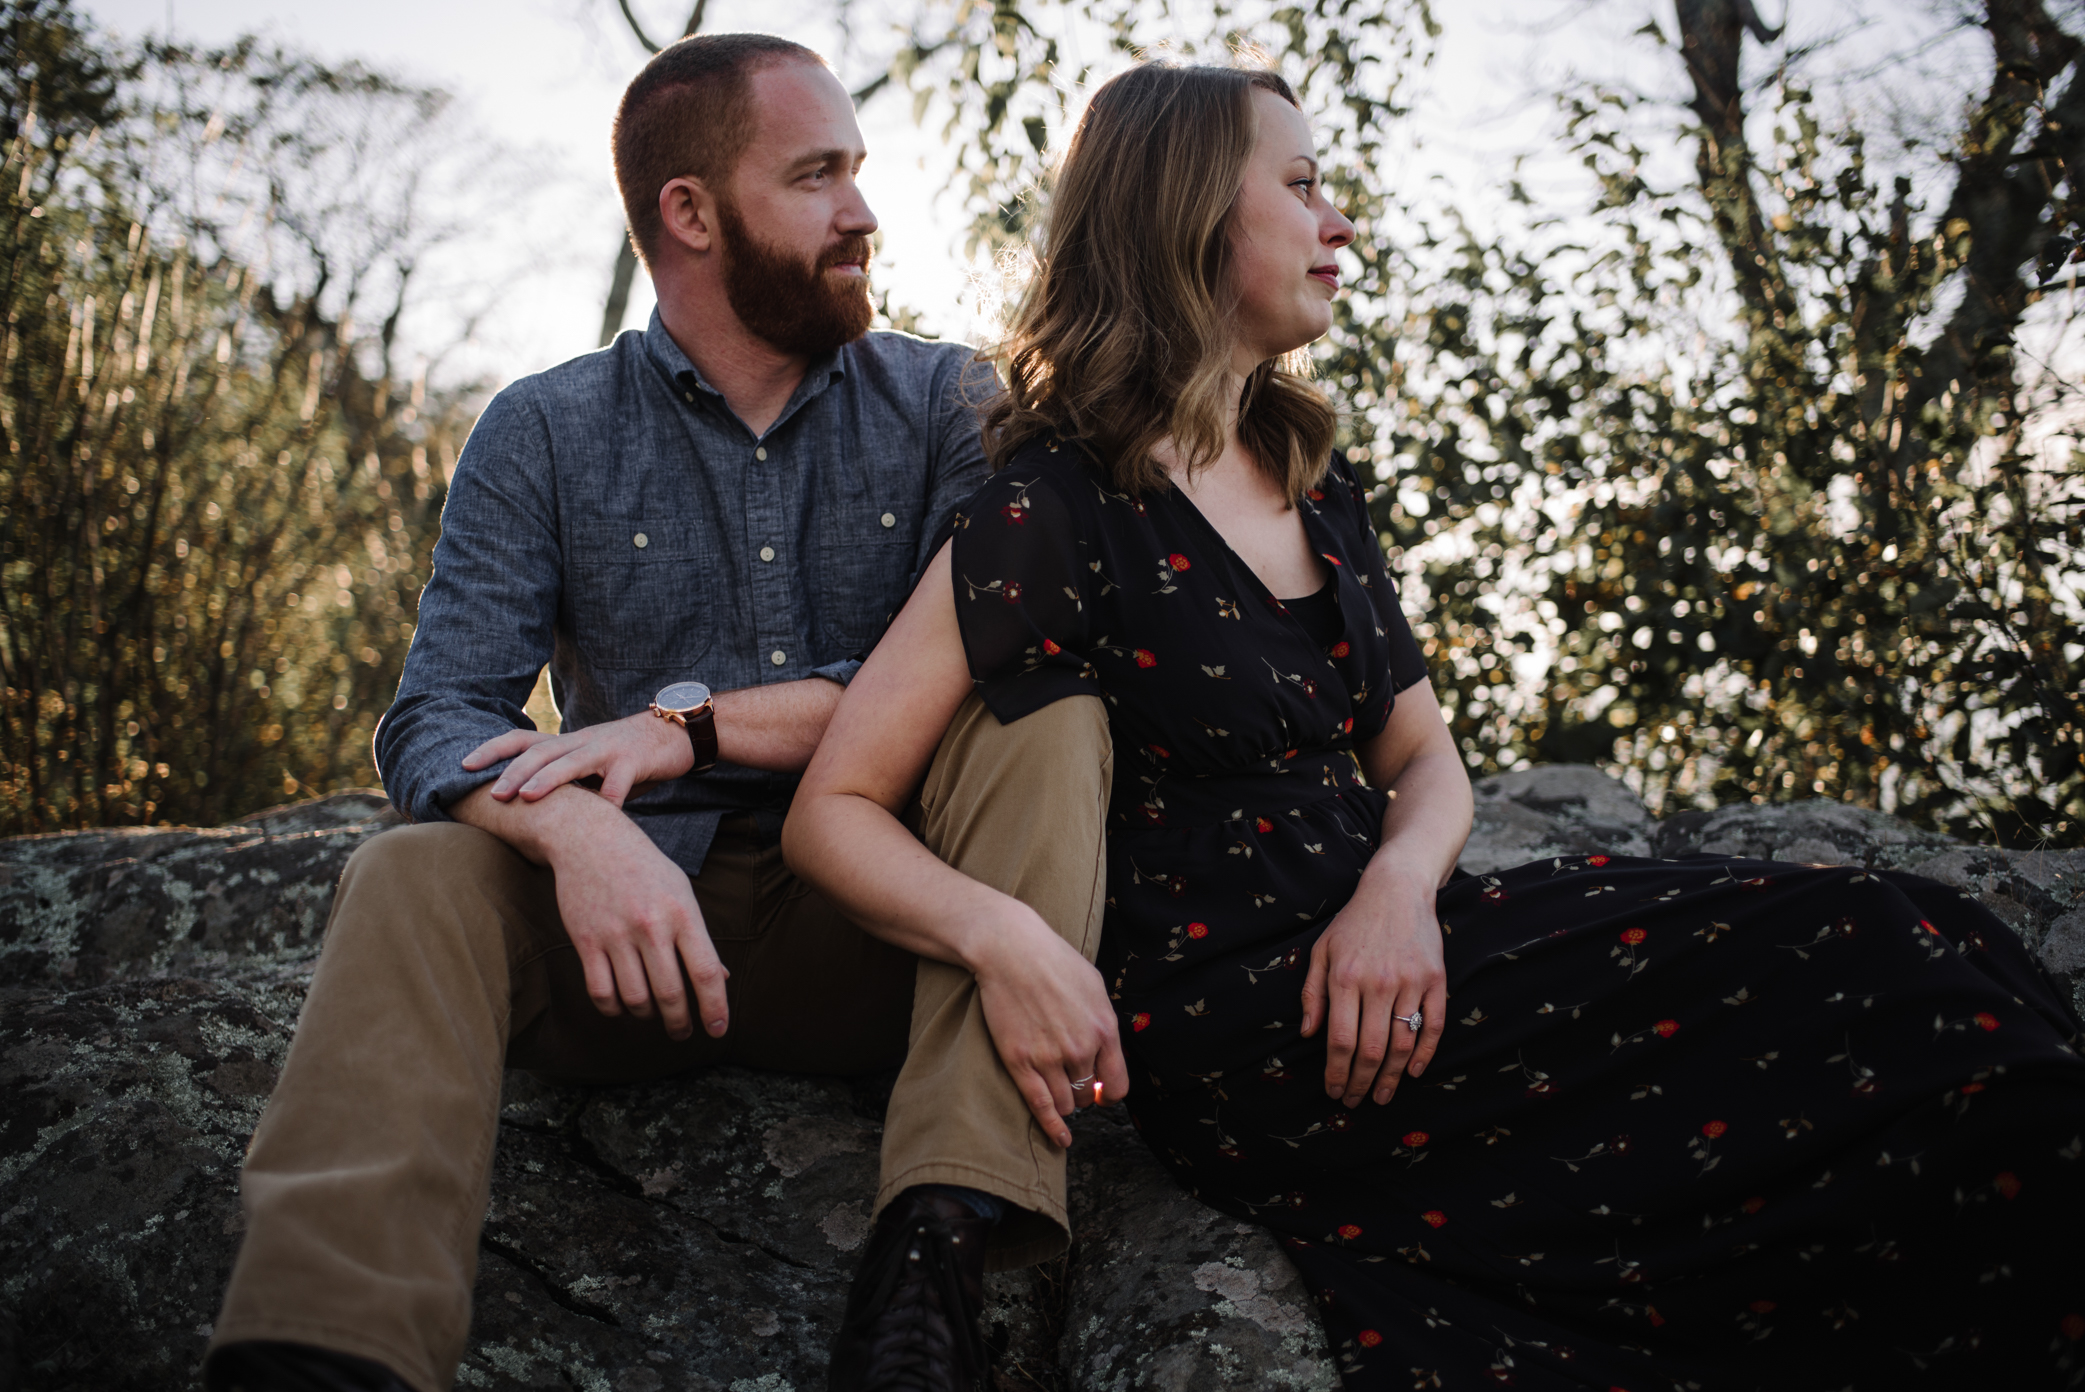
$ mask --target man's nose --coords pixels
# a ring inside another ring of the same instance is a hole
[[[862,195],[858,185],[850,184],[848,194],[838,211],[837,228],[843,235],[872,235],[879,227],[878,220]]]

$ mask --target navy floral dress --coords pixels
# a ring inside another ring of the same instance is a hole
[[[1582,855],[1454,881],[1438,895],[1451,999],[1438,1057],[1388,1104],[1349,1110],[1325,1095],[1323,1039],[1298,1035],[1309,951],[1377,848],[1386,799],[1364,781],[1353,750],[1383,729],[1397,692],[1425,676],[1352,473],[1340,461],[1300,506],[1309,539],[1331,565],[1339,624],[1319,629],[1275,598],[1180,493],[1124,497],[1072,446],[1028,448],[961,509],[954,526],[954,588],[967,657],[989,708],[1009,722],[1071,693],[1104,696],[1117,749],[1101,968],[1114,993],[1135,1085],[1127,1105],[1153,1151],[1201,1201],[1275,1231],[1314,1292],[1348,1388],[1890,1389],[2085,1386],[2085,1077],[2075,1016],[2010,931],[1964,894],[1912,876],[1703,856],[1677,861]]]

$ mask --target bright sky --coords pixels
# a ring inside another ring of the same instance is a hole
[[[353,58],[458,95],[468,122],[527,152],[536,188],[483,210],[483,232],[453,253],[449,276],[482,281],[479,294],[496,302],[459,367],[503,382],[594,348],[622,220],[606,155],[609,124],[622,87],[646,59],[611,0],[358,0],[353,4],[270,3],[266,0],[75,0],[103,26],[126,37],[167,34],[211,45],[251,31],[336,62]],[[1558,152],[1552,90],[1569,75],[1627,76],[1646,88],[1677,94],[1684,83],[1673,54],[1630,34],[1654,16],[1672,32],[1670,0],[1436,0],[1444,34],[1415,106],[1410,179],[1445,179],[1463,206],[1494,207],[1515,154],[1538,154],[1519,176],[1538,192],[1574,179],[1576,165]],[[952,200],[939,197],[946,157],[936,135],[914,128],[906,98],[887,90],[860,113],[872,156],[863,181],[886,234],[876,282],[924,315],[929,329],[956,337],[976,333],[968,269],[957,256],[959,216]],[[762,29],[793,37],[829,55],[851,87],[874,75],[891,43],[888,15],[911,8],[907,0],[856,0],[857,51],[850,55],[832,0],[710,0],[705,30]],[[1796,40],[1851,34],[1853,50],[1897,49],[1936,25],[1920,0],[1811,0],[1797,16]],[[690,0],[631,0],[654,40],[677,36]],[[641,275],[625,323],[640,326],[650,312],[651,294]],[[1037,13],[1043,25],[1060,22],[1054,7]]]

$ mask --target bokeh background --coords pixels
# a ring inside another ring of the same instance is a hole
[[[606,141],[615,100],[650,48],[687,30],[772,29],[819,48],[859,99],[881,232],[874,275],[889,326],[987,344],[1059,147],[1091,86],[1144,55],[1220,60],[1248,47],[1292,78],[1320,130],[1331,185],[1360,227],[1335,332],[1315,350],[1442,696],[1474,773],[1562,759],[1602,763],[1660,808],[1829,796],[2004,845],[2085,844],[2085,466],[2079,459],[2076,162],[2085,159],[2085,12],[2026,0],[1426,0],[1175,3],[1164,0],[417,0],[320,7],[233,0],[0,0],[0,263],[7,302],[0,403],[0,835],[107,824],[208,823],[374,778],[368,741],[396,685],[455,453],[492,390],[645,323],[652,297],[624,251]]]

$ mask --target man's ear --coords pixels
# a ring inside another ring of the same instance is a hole
[[[670,241],[698,254],[716,249],[719,237],[716,200],[699,179],[685,176],[668,181],[659,192],[659,209],[665,235]]]

